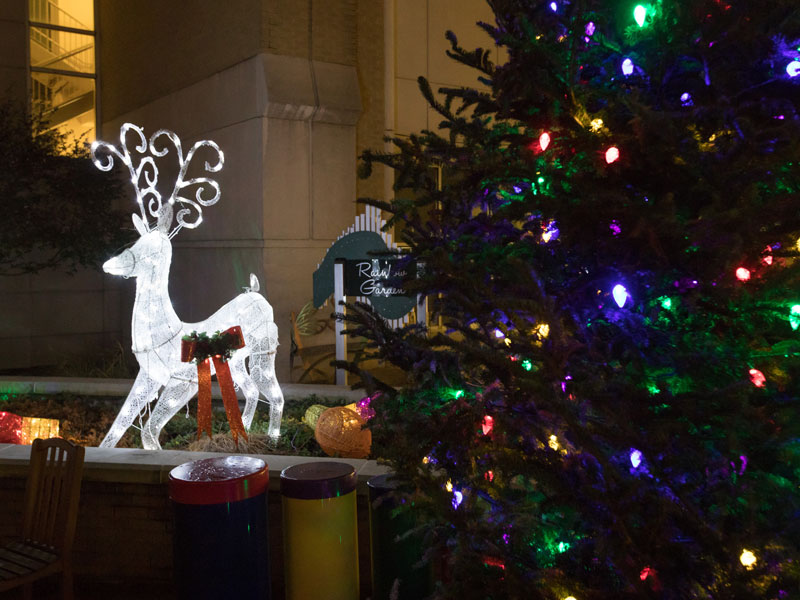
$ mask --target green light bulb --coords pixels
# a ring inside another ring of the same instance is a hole
[[[672,299],[666,296],[664,296],[660,298],[660,302],[663,309],[667,310],[671,310],[672,308]]]
[[[532,362],[528,359],[526,359],[522,361],[521,366],[527,371],[531,371],[532,367]]]
[[[646,8],[642,5],[637,5],[634,10],[634,18],[639,27],[644,27],[647,12]]]
[[[793,330],[797,330],[800,325],[800,304],[796,304],[791,307],[790,312],[789,321],[791,326]]]

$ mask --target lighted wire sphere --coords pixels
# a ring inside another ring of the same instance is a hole
[[[370,429],[363,428],[366,422],[357,412],[345,407],[338,406],[330,408],[322,413],[317,420],[315,431],[315,438],[324,452],[330,456],[350,458],[364,458],[368,456],[371,448],[372,437]]]

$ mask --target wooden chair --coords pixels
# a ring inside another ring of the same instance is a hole
[[[85,449],[60,438],[34,440],[31,451],[30,469],[26,488],[21,540],[0,548],[0,592],[22,586],[26,600],[32,599],[32,582],[55,573],[61,572],[62,599],[73,600],[71,552],[76,526]]]

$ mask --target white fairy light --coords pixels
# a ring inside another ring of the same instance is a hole
[[[172,255],[171,238],[182,228],[196,228],[202,221],[202,208],[216,203],[220,197],[220,185],[209,177],[184,178],[197,150],[206,148],[217,157],[215,163],[204,162],[205,172],[220,172],[225,158],[217,144],[209,140],[197,141],[184,157],[179,136],[168,130],[158,130],[148,142],[141,127],[127,123],[120,128],[120,148],[106,142],[94,142],[91,147],[94,164],[103,171],[111,171],[115,156],[129,169],[140,214],[132,214],[134,226],[141,237],[134,245],[106,262],[102,267],[108,274],[138,278],[132,318],[132,348],[140,367],[136,381],[100,447],[114,447],[137,416],[155,399],[159,398],[142,432],[142,444],[147,449],[160,449],[159,434],[169,419],[197,393],[198,379],[195,365],[181,362],[181,338],[192,331],[207,332],[222,331],[236,325],[241,327],[246,346],[234,352],[229,362],[232,380],[245,394],[246,404],[242,419],[245,429],[250,429],[260,392],[270,404],[269,437],[278,439],[284,399],[275,375],[274,364],[278,335],[271,306],[260,293],[257,279],[251,275],[251,288],[222,307],[206,320],[196,323],[183,323],[174,311],[168,292],[169,269]],[[167,156],[170,151],[170,141],[178,161],[178,174],[172,192],[165,202],[157,189],[159,170],[155,159]],[[135,133],[138,164],[126,145],[129,132]],[[170,232],[175,204],[179,207],[175,216],[176,224]],[[156,218],[156,226],[149,224],[150,218]],[[249,370],[244,364],[249,355]],[[193,191],[193,198],[185,193]]]

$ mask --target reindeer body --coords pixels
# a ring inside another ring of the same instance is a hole
[[[126,123],[121,130],[122,152],[107,143],[94,143],[93,154],[100,146],[120,158],[130,169],[144,220],[134,213],[132,220],[141,237],[133,246],[105,263],[102,269],[110,274],[137,278],[137,285],[132,320],[132,349],[141,368],[129,394],[100,447],[113,447],[133,422],[154,399],[158,400],[142,430],[142,442],[145,449],[159,449],[159,433],[172,416],[198,392],[198,379],[195,365],[181,362],[181,338],[193,331],[210,332],[221,331],[235,325],[241,325],[245,346],[234,353],[229,363],[232,378],[245,395],[246,404],[242,419],[246,429],[250,428],[260,393],[265,396],[270,405],[269,436],[274,439],[278,438],[284,399],[275,375],[274,364],[278,335],[271,306],[258,291],[257,280],[251,275],[254,290],[240,294],[203,321],[196,323],[183,323],[173,309],[168,290],[169,271],[172,253],[170,238],[182,226],[193,227],[200,223],[201,207],[215,203],[219,197],[218,184],[204,177],[183,182],[183,175],[195,151],[204,144],[217,150],[220,158],[217,167],[205,166],[211,172],[221,169],[223,155],[212,141],[197,142],[184,160],[176,134],[162,130],[152,136],[149,145],[150,153],[158,158],[168,152],[156,148],[155,141],[165,135],[176,145],[181,171],[169,202],[163,202],[155,187],[158,171],[152,158],[146,155],[135,168],[125,141],[126,132],[133,131],[139,135],[140,143],[136,148],[141,154],[148,149],[142,130]],[[178,212],[178,227],[168,235],[173,212],[172,206],[176,201],[191,204],[198,213],[197,221],[186,221],[187,208]],[[179,190],[193,184],[202,186],[196,193],[196,202],[182,197]],[[111,170],[113,159],[110,155],[105,163],[94,156],[96,167]],[[203,184],[217,191],[212,199],[202,199]],[[147,223],[147,210],[158,219],[158,226],[151,230]],[[139,188],[142,177],[148,187]],[[245,362],[249,356],[249,373]]]

